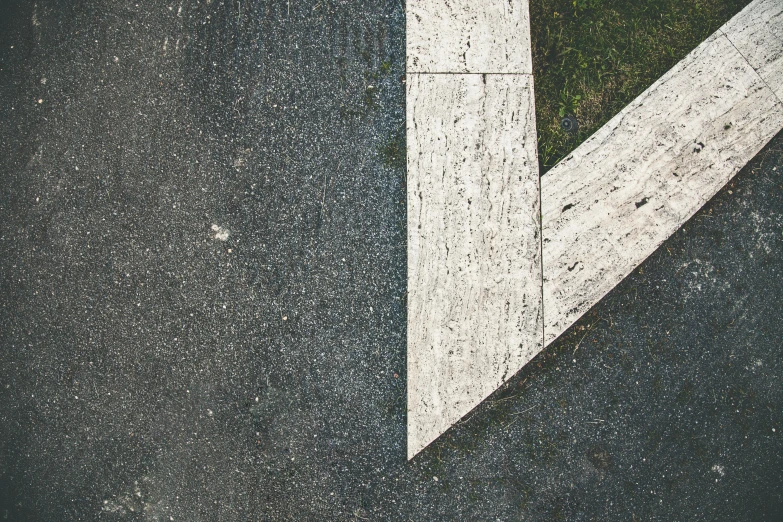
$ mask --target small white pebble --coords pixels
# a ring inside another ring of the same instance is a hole
[[[38,104],[42,104],[43,103],[43,99],[38,99]]]
[[[219,241],[226,242],[230,236],[230,231],[227,229],[220,226],[216,224],[212,224],[211,229],[214,233],[213,238]]]

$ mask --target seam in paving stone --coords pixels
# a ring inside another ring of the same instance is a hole
[[[532,77],[534,74],[526,73],[508,73],[486,72],[468,72],[464,73],[452,72],[439,72],[417,71],[407,72],[406,75],[445,75],[456,76],[475,75],[498,76],[528,76]]]
[[[778,99],[783,98],[783,3],[778,0],[755,0],[719,29],[729,40],[735,48],[758,74],[766,85],[770,86]]]
[[[730,36],[721,29],[717,30],[724,36],[745,61],[753,70],[758,78],[773,94],[777,98],[779,102],[783,103],[780,96],[778,96],[777,92],[772,87],[760,74],[757,67],[754,67],[747,56],[739,50],[732,40]]]
[[[544,292],[544,283],[545,279],[544,268],[544,262],[543,225],[543,204],[542,181],[539,179],[539,227],[538,231],[539,241],[539,245],[541,256],[539,265],[540,267],[540,279],[541,283],[540,287],[541,293],[541,321],[542,325],[541,329],[542,339],[542,347],[546,347],[546,318]],[[534,131],[537,137],[537,128]]]

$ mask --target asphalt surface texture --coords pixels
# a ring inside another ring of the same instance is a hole
[[[410,462],[405,457],[406,235],[404,48],[405,11],[403,3],[292,0],[103,2],[38,0],[0,5],[0,520],[322,521],[781,520],[783,515],[783,340],[783,134],[779,136],[685,226],[576,325],[465,419]]]

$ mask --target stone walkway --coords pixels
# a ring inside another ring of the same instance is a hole
[[[408,71],[412,77],[408,89],[408,289],[408,445],[410,458],[440,435],[561,334],[629,274],[708,201],[783,128],[783,106],[779,97],[783,84],[783,3],[777,0],[755,0],[540,180],[541,232],[538,227],[539,200],[534,117],[522,117],[523,129],[512,116],[532,113],[532,83],[517,80],[529,72],[529,35],[527,5],[498,3],[492,10],[450,3],[448,10],[434,2],[412,8],[408,15]],[[469,83],[459,75],[500,72]],[[422,95],[422,85],[444,85],[427,89],[433,94]],[[510,57],[505,68],[497,56]],[[426,83],[418,77],[429,74],[433,79]],[[536,241],[543,237],[543,253]]]

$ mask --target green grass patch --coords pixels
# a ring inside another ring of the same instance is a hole
[[[406,147],[404,135],[400,133],[394,135],[387,139],[379,149],[379,153],[384,165],[389,168],[396,169],[404,171],[406,164]]]
[[[750,2],[745,0],[542,0],[530,3],[539,147],[539,160],[542,174],[558,162],[616,114],[717,29]],[[561,128],[563,116],[574,116],[578,123],[578,131],[570,133]]]

